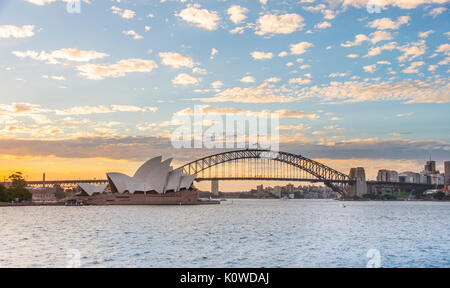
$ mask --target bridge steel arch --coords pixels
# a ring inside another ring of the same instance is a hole
[[[256,177],[252,178],[244,177],[222,177],[221,180],[280,180],[322,182],[333,190],[342,194],[346,193],[349,183],[352,183],[349,176],[323,164],[300,155],[286,152],[257,149],[247,149],[243,150],[234,150],[215,154],[201,158],[186,164],[180,167],[187,174],[194,175],[218,165],[228,162],[246,159],[268,159],[289,165],[304,171],[315,178],[309,179],[277,178],[260,178]],[[218,179],[217,177],[196,179],[198,181]]]

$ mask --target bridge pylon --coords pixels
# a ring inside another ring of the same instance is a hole
[[[212,180],[211,181],[211,194],[218,197],[219,195],[219,180],[215,179],[214,179]]]
[[[350,197],[356,197],[354,196],[360,197],[366,194],[367,194],[367,185],[366,180],[365,171],[363,167],[358,167],[356,168],[351,168],[350,171],[349,176],[350,180],[351,180],[355,181],[351,183],[350,182],[347,196]]]

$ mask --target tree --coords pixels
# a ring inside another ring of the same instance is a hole
[[[9,198],[8,200],[8,192],[4,185],[2,184],[0,184],[0,202],[8,202]]]
[[[439,200],[443,200],[445,196],[445,193],[443,192],[438,192],[434,194],[433,197],[434,199]]]
[[[8,189],[8,202],[16,199],[17,198],[22,201],[25,200],[31,200],[32,198],[32,193],[28,191],[25,187],[28,185],[23,177],[21,172],[16,172],[14,173],[8,177],[8,180],[10,180],[11,184],[9,188]]]
[[[55,196],[57,199],[61,199],[65,197],[66,197],[66,195],[63,188],[59,185],[55,185],[56,193],[55,191]]]

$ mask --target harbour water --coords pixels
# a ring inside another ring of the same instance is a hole
[[[229,200],[219,205],[197,206],[95,206],[73,207],[0,207],[0,267],[64,267],[75,264],[84,267],[365,267],[370,259],[366,253],[373,249],[379,252],[380,267],[450,267],[450,202],[345,202],[345,208],[341,202],[330,200]]]

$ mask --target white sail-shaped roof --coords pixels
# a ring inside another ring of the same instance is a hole
[[[153,158],[144,163],[136,172],[133,177],[145,182],[148,178],[149,175],[153,174],[157,170],[161,167],[160,166],[162,160],[162,156],[158,156],[158,157]]]
[[[95,193],[103,193],[107,186],[107,184],[98,185],[94,185],[85,183],[78,183],[77,186],[84,192],[90,196],[91,196]]]
[[[178,191],[182,188],[188,189],[192,184],[193,180],[195,179],[195,175],[186,175],[187,177],[182,177],[183,173],[180,169],[172,170],[173,169],[170,165],[172,158],[166,160],[161,163],[162,157],[158,156],[147,161],[137,170],[133,177],[120,173],[107,173],[108,179],[110,183],[111,189],[114,192],[123,193],[127,191],[132,194],[136,192],[146,192],[155,191],[158,193],[162,194],[169,190]]]
[[[196,175],[183,174],[181,178],[180,185],[180,190],[183,189],[188,189],[192,186],[194,179],[195,181]]]
[[[177,170],[170,171],[167,181],[166,189],[164,190],[169,191],[171,191],[172,190],[176,192],[179,191],[181,177],[182,175],[182,170],[180,169],[175,169]]]
[[[172,160],[172,158],[170,158],[161,163],[160,168],[155,172],[150,175],[149,176],[149,181],[152,183],[154,190],[161,194],[165,193],[165,186],[169,175],[170,169],[170,164]]]
[[[123,193],[127,191],[130,193],[134,193],[136,191],[135,187],[139,185],[138,184],[137,181],[142,182],[137,179],[135,179],[127,175],[120,173],[108,173],[107,175],[108,179],[110,182],[111,186],[111,190],[114,192]]]

